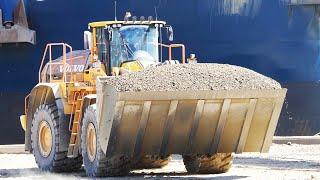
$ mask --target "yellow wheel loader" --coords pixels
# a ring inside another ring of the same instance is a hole
[[[181,154],[188,173],[217,173],[226,172],[232,165],[233,153],[250,152],[267,152],[270,146],[287,89],[265,90],[230,90],[166,91],[126,92],[118,92],[115,87],[106,83],[107,76],[120,76],[125,73],[142,70],[146,67],[159,63],[162,59],[161,48],[168,48],[169,56],[167,63],[176,63],[172,58],[172,48],[182,48],[182,54],[181,63],[185,63],[185,47],[181,44],[163,45],[161,39],[162,29],[167,30],[170,41],[173,37],[172,28],[162,21],[143,20],[107,21],[89,23],[89,30],[84,33],[85,50],[73,51],[70,45],[63,43],[51,43],[46,46],[39,72],[39,82],[25,99],[25,114],[20,117],[21,124],[25,131],[25,149],[33,153],[37,164],[41,170],[56,172],[71,171],[79,169],[83,164],[87,175],[91,177],[110,176],[119,176],[128,174],[130,170],[141,168],[160,168],[169,162],[171,154]],[[58,51],[63,52],[56,59]]]

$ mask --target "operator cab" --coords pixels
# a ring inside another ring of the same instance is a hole
[[[183,44],[174,44],[166,45],[162,43],[162,29],[166,30],[169,41],[173,41],[173,32],[172,27],[168,25],[163,21],[153,21],[150,16],[146,21],[142,16],[138,22],[134,16],[130,22],[128,18],[123,21],[105,21],[89,23],[89,31],[84,31],[84,50],[73,51],[70,45],[63,43],[51,43],[46,46],[41,65],[39,75],[39,82],[82,82],[89,85],[95,85],[96,77],[108,75],[115,76],[123,74],[132,71],[139,71],[150,66],[153,66],[163,62],[173,62],[175,65],[178,61],[172,60],[172,48],[178,47],[182,48],[182,58],[181,62],[185,63],[185,48]],[[52,48],[59,46],[62,50],[62,56],[53,61]],[[168,48],[169,59],[163,60],[162,56],[162,51],[163,47]],[[48,63],[43,67],[46,58],[49,58]]]
[[[110,31],[112,31],[112,36],[110,44],[111,66],[114,67],[118,67],[124,62],[137,60],[142,63],[142,65],[146,66],[157,63],[159,60],[158,53],[158,39],[159,35],[157,28],[153,26],[143,25],[127,25],[119,28],[114,28]]]
[[[139,22],[134,17],[132,21],[127,20],[123,21],[110,21],[94,22],[89,24],[90,32],[85,32],[85,47],[91,50],[91,62],[99,61],[106,66],[107,75],[116,75],[121,74],[122,70],[133,71],[137,71],[146,68],[146,67],[158,64],[161,60],[159,57],[159,46],[162,42],[161,32],[161,28],[166,28],[170,36],[169,40],[172,40],[172,27],[167,25],[165,21],[152,21],[150,16],[147,21],[142,18]]]

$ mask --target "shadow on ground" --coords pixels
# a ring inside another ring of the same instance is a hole
[[[146,178],[165,179],[171,178],[182,179],[211,179],[216,178],[224,180],[239,179],[247,178],[249,176],[241,176],[233,175],[229,175],[225,173],[221,174],[189,174],[185,172],[178,173],[174,172],[171,172],[167,173],[132,173],[131,172],[130,177],[135,177],[139,178],[143,177]]]
[[[77,172],[69,173],[55,173],[43,172],[40,170],[36,168],[27,168],[25,169],[0,169],[0,178],[18,178],[20,177],[34,179],[32,178],[37,178],[44,179],[42,178],[51,179],[61,178],[66,179],[72,179],[76,178],[77,179],[86,178],[86,175],[83,169]],[[205,175],[193,174],[189,174],[185,172],[180,172],[152,173],[137,173],[133,172],[128,175],[129,176],[121,177],[117,177],[116,179],[139,179],[143,178],[162,179],[174,178],[177,179],[209,179],[218,178],[223,180],[240,179],[246,178],[248,176],[241,176],[222,174],[213,174]],[[116,178],[101,178],[104,179],[114,179]]]

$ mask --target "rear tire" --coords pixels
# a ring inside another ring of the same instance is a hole
[[[226,172],[231,168],[233,159],[233,154],[231,153],[218,153],[210,156],[206,155],[197,155],[183,156],[183,161],[186,168],[189,173],[200,174],[209,174],[222,173]]]
[[[34,114],[31,130],[31,138],[32,152],[35,158],[37,164],[40,169],[44,171],[61,172],[68,172],[75,171],[80,169],[82,165],[82,157],[72,158],[67,158],[67,151],[59,152],[59,137],[64,135],[58,130],[61,124],[57,108],[55,104],[45,104],[39,106]]]
[[[116,176],[120,176],[127,175],[130,170],[130,160],[124,156],[106,157],[105,153],[102,151],[98,136],[99,132],[98,125],[96,118],[96,105],[91,105],[85,111],[83,120],[81,138],[81,145],[84,167],[86,172],[89,177],[95,177]]]
[[[139,160],[135,167],[138,169],[146,169],[161,168],[165,166],[170,162],[171,158],[171,156],[167,156],[163,157],[155,155],[145,155]]]

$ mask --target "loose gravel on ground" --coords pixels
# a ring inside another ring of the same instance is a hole
[[[132,91],[174,91],[197,90],[227,90],[250,89],[280,89],[281,85],[274,80],[261,74],[245,68],[233,65],[226,64],[206,63],[196,63],[194,64],[181,64],[163,65],[147,68],[142,71],[127,73],[120,76],[107,78],[106,83],[115,86],[116,89],[121,92]]]
[[[267,179],[265,180],[274,179],[320,179],[320,152],[319,154],[320,145],[302,145],[294,144],[290,145],[280,144],[273,144],[269,153],[252,153],[236,154],[233,167],[231,168],[229,172],[220,174],[210,174],[206,175],[200,174],[187,174],[183,164],[181,156],[173,155],[173,158],[168,165],[161,169],[157,169],[132,171],[128,176],[119,178],[122,179],[140,179],[144,178],[163,179],[173,178],[180,179],[223,179],[227,180],[234,179]],[[31,154],[0,154],[0,178],[19,179],[50,179],[54,180],[61,179],[63,180],[68,179],[87,179],[87,178],[83,169],[77,172],[64,174],[44,172],[40,171],[37,167],[34,159]]]

